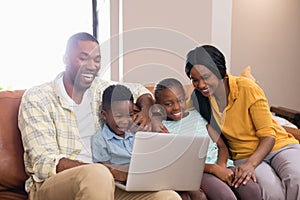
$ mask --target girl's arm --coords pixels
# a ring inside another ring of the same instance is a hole
[[[211,126],[208,123],[207,125],[207,129],[209,134],[213,141],[217,144],[218,148],[218,162],[217,164],[223,167],[226,167],[226,164],[229,157],[229,154],[228,149],[222,138],[221,138],[219,133]]]
[[[229,168],[223,167],[217,164],[205,164],[204,172],[213,174],[221,180],[225,182],[230,186],[231,186],[233,181],[234,175],[234,174],[233,170]]]

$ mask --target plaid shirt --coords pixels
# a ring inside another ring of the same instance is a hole
[[[24,149],[24,158],[25,170],[30,176],[26,183],[25,188],[28,193],[32,185],[36,182],[42,182],[49,177],[56,174],[56,166],[61,158],[66,158],[74,160],[81,151],[82,146],[80,139],[76,117],[67,104],[59,95],[58,83],[58,79],[62,77],[64,73],[60,73],[54,81],[26,90],[22,98],[19,111],[18,124],[21,132]],[[115,82],[102,80],[96,77],[89,91],[91,99],[91,105],[94,116],[94,123],[96,132],[101,127],[99,111],[102,100],[102,93],[106,87],[112,84],[118,84]],[[150,93],[141,84],[127,83],[125,85],[131,89],[135,99],[140,95],[146,93]]]

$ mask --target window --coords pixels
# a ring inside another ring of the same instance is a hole
[[[53,80],[58,73],[64,70],[63,56],[65,49],[67,39],[74,33],[84,31],[93,34],[92,1],[82,0],[51,0],[47,1],[33,0],[17,0],[13,1],[0,1],[0,23],[1,27],[0,48],[1,57],[0,80],[0,87],[15,89],[24,89],[49,81]]]

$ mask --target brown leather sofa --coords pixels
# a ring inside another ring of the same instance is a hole
[[[17,91],[1,91],[0,94],[0,200],[23,200],[27,199],[27,194],[24,189],[25,181],[28,177],[24,171],[23,154],[23,149],[20,132],[18,128],[17,120],[18,110],[21,98],[25,90],[19,90]]]
[[[21,137],[17,122],[18,110],[21,98],[25,90],[17,90],[15,91],[1,91],[0,94],[0,200],[24,200],[28,198],[28,197],[24,189],[25,182],[28,177],[24,170],[23,155],[24,150],[22,144]],[[300,129],[289,129],[288,131],[293,133],[296,137],[296,138],[300,140]]]

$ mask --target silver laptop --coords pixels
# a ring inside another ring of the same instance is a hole
[[[166,134],[150,132],[137,132],[135,136],[135,140],[132,153],[131,161],[129,166],[127,182],[126,183],[116,182],[116,186],[127,191],[156,191],[169,189],[179,191],[188,191],[199,190],[203,173],[206,156],[210,139],[209,136],[193,136],[170,134]]]

